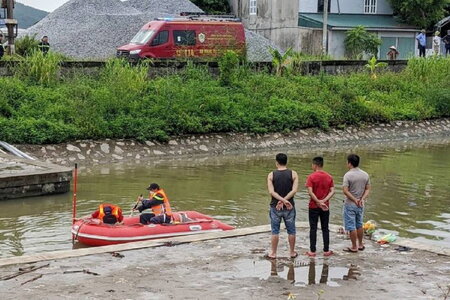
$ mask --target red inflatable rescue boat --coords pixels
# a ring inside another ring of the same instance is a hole
[[[108,224],[100,223],[98,219],[87,217],[77,220],[73,225],[71,230],[73,237],[81,243],[91,246],[100,246],[147,240],[170,237],[228,230],[235,229],[233,227],[202,214],[194,211],[187,211],[173,213],[173,217],[174,221],[170,224],[155,224],[143,225],[139,223],[139,216],[131,217],[124,217],[123,224],[112,225]]]

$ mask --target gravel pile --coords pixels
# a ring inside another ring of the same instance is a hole
[[[188,0],[184,1],[176,1],[154,0],[130,0],[123,2],[130,6],[144,13],[152,13],[156,11],[160,12],[164,12],[172,14],[178,14],[182,12],[204,12],[194,4]]]
[[[284,51],[268,39],[261,35],[246,29],[245,31],[247,51],[247,60],[251,62],[272,62],[272,56],[270,53],[269,49],[276,49],[281,52]]]
[[[48,35],[53,49],[68,56],[76,58],[90,58],[101,59],[116,55],[116,47],[127,43],[143,25],[155,17],[150,14],[145,14],[134,8],[118,0],[71,0],[59,8],[26,31],[27,34],[35,34],[39,37],[43,35]]]
[[[71,0],[28,29],[25,34],[36,34],[38,38],[44,35],[49,36],[52,49],[71,57],[79,59],[104,59],[115,55],[117,47],[128,43],[144,24],[158,17],[176,17],[181,12],[203,12],[189,0],[131,0],[123,2],[119,0]],[[246,30],[247,48],[247,57],[249,61],[272,61],[268,48],[277,48],[269,40],[258,34]]]

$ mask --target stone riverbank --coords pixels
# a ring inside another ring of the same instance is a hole
[[[405,121],[399,121],[383,124],[368,124],[357,127],[352,126],[342,129],[333,128],[327,131],[323,131],[316,129],[299,130],[288,134],[275,133],[269,134],[259,134],[236,133],[195,135],[174,137],[166,143],[162,143],[154,141],[147,141],[143,143],[131,140],[75,141],[71,143],[52,145],[15,145],[21,150],[41,160],[66,166],[77,162],[82,165],[93,164],[99,164],[122,161],[157,160],[168,158],[201,155],[209,156],[213,155],[230,154],[241,152],[255,152],[267,150],[294,149],[306,151],[317,148],[324,148],[329,149],[351,145],[374,144],[412,141],[420,139],[437,139],[450,137],[450,119],[440,119],[419,122]]]

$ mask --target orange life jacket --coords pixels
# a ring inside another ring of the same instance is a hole
[[[111,214],[114,215],[119,221],[119,207],[114,205],[106,204],[101,204],[99,207],[99,212],[98,219],[100,219],[103,223],[103,219],[105,215],[104,208],[104,207],[109,206],[110,206],[112,210]]]
[[[157,215],[165,214],[169,216],[172,216],[172,211],[170,205],[169,200],[164,190],[163,189],[159,189],[154,193],[150,193],[149,197],[150,199],[155,198],[158,200],[162,200],[164,203],[160,205],[154,206],[151,208],[154,214]],[[155,197],[156,194],[161,194],[163,197],[163,199],[159,199],[159,197]]]

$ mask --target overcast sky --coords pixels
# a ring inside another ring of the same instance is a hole
[[[54,10],[69,0],[17,0],[17,2],[23,3],[23,4],[37,8],[43,10],[50,12]]]

